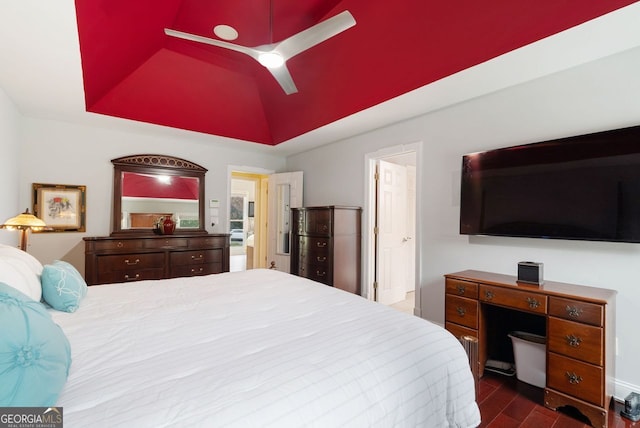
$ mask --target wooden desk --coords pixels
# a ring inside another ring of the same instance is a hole
[[[594,427],[607,427],[607,417],[614,389],[615,361],[615,299],[616,291],[605,289],[548,281],[539,286],[517,282],[517,278],[513,276],[470,270],[445,275],[445,327],[457,337],[468,335],[478,338],[478,374],[482,377],[487,359],[492,357],[489,350],[491,341],[509,340],[495,331],[496,322],[491,322],[493,308],[502,308],[507,311],[518,311],[512,313],[514,322],[520,313],[544,322],[547,337],[546,354],[546,381],[544,405],[554,410],[564,406],[572,406],[588,417]]]

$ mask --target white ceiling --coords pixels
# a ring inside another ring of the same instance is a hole
[[[632,5],[456,74],[377,106],[272,147],[247,142],[241,146],[254,151],[283,155],[305,151],[326,143],[337,141],[397,122],[417,116],[604,57],[640,46],[640,1]],[[26,116],[156,135],[173,135],[206,142],[216,142],[238,148],[238,143],[230,139],[93,114],[85,111],[81,63],[76,24],[74,2],[70,0],[16,0],[1,2],[0,7],[0,85],[22,114]]]

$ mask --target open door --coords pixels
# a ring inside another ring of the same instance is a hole
[[[407,252],[411,247],[407,244],[411,238],[408,234],[407,199],[407,170],[405,166],[379,160],[377,164],[377,220],[376,224],[377,236],[377,258],[375,262],[375,272],[377,287],[376,300],[381,303],[389,305],[404,300],[406,295],[406,285],[409,259],[412,255]]]
[[[289,273],[290,269],[291,212],[291,208],[302,207],[303,195],[303,171],[271,174],[268,183],[268,217],[267,224],[268,234],[267,255],[268,267]]]

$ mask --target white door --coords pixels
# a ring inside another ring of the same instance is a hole
[[[290,271],[291,208],[302,207],[303,189],[303,171],[270,174],[268,185],[268,213],[267,228],[268,232],[267,257],[267,267],[289,273]]]
[[[409,253],[410,247],[408,243],[411,238],[408,234],[407,201],[407,174],[406,167],[379,160],[378,165],[377,196],[377,248],[376,274],[377,284],[377,301],[388,305],[404,300],[406,295],[406,288]]]

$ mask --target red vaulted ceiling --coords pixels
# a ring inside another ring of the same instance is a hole
[[[494,0],[482,2],[469,0],[328,0],[75,0],[84,80],[86,109],[91,112],[271,145],[277,144],[523,46],[635,2],[631,0],[586,1],[582,0]],[[212,28],[221,23],[236,28],[240,36],[232,43],[254,46],[280,41],[344,10],[349,10],[357,22],[355,26],[289,60],[287,64],[299,93],[286,95],[267,70],[248,56],[220,48],[172,38],[164,34],[164,27],[213,38]]]

